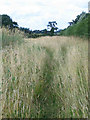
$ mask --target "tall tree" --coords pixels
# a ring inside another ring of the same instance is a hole
[[[59,28],[55,26],[57,25],[56,21],[51,21],[53,22],[48,22],[48,26],[47,24],[48,29],[50,29],[51,35],[54,35],[54,31],[58,29]]]

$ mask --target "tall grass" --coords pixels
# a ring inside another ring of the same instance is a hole
[[[83,40],[79,38],[71,37],[41,37],[43,38],[33,39],[26,39],[24,43],[24,44],[19,45],[15,45],[13,50],[11,46],[7,48],[2,51],[3,72],[2,79],[2,117],[5,118],[87,118],[88,116],[88,44],[87,40]]]
[[[23,33],[22,33],[17,29],[10,30],[5,28],[2,28],[2,40],[1,38],[2,42],[2,48],[7,47],[5,46],[15,45],[16,43],[21,44],[23,41]]]

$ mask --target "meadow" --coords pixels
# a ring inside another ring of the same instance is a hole
[[[2,62],[1,60],[2,68],[2,92],[0,92],[0,96],[2,115],[3,118],[88,118],[88,40],[79,38],[80,37],[70,37],[58,36],[48,37],[50,36],[31,39],[24,38],[23,42],[20,44],[17,43],[13,45],[7,43],[6,39],[7,37],[9,41],[14,39],[15,40],[20,40],[21,42],[22,37],[17,33],[13,36],[15,37],[7,35],[9,33],[5,33],[1,36],[3,36],[2,42],[3,46],[2,50],[0,52],[0,56],[2,56]]]

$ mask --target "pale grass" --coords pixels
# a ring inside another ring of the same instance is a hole
[[[2,110],[3,114],[3,118],[19,117],[24,118],[79,118],[87,118],[88,116],[88,106],[87,108],[88,103],[87,98],[88,100],[88,41],[73,37],[65,37],[55,36],[53,37],[43,37],[35,39],[25,39],[24,43],[20,45],[15,45],[15,47],[10,46],[4,49],[3,50],[2,54],[3,66],[3,92],[2,96],[3,102],[3,106]],[[54,100],[54,104],[52,100],[52,98]]]

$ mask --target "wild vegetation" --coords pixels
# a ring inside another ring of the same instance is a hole
[[[1,103],[2,117],[5,118],[88,118],[88,40],[74,37],[53,36],[55,37],[43,37],[36,39],[24,39],[24,41],[20,44],[15,43],[15,45],[9,44],[5,41],[12,40],[8,43],[12,43],[12,41],[20,40],[20,42],[23,38],[19,35],[18,37],[17,33],[12,33],[8,36],[8,31],[3,31],[2,37],[2,41],[4,46],[1,54],[1,50],[0,52],[0,56],[2,56],[2,62],[1,60],[3,70],[2,71],[2,92],[0,92],[0,100],[2,104]]]
[[[0,26],[3,26],[8,28],[14,31],[15,27],[16,28],[20,31],[23,32],[25,37],[31,38],[35,38],[45,36],[54,36],[58,35],[67,36],[75,36],[88,38],[90,35],[89,28],[90,30],[89,26],[90,26],[89,24],[90,14],[85,12],[80,13],[82,14],[76,16],[75,20],[71,20],[73,21],[69,22],[68,21],[69,25],[67,28],[63,29],[63,30],[57,27],[57,22],[55,21],[49,21],[47,27],[47,29],[39,30],[33,30],[33,31],[28,28],[20,27],[19,27],[18,23],[12,20],[9,16],[4,14],[5,15],[0,15],[0,22],[2,18],[2,24],[0,24]]]
[[[60,32],[60,35],[69,36],[78,36],[84,38],[82,37],[88,38],[90,35],[90,34],[89,30],[90,32],[89,28],[90,30],[89,25],[90,27],[89,22],[90,18],[90,14],[87,13],[87,14],[83,12],[81,13],[83,14],[78,15],[75,20],[72,21],[74,22],[69,22],[70,26],[69,26],[65,29]]]
[[[24,40],[24,33],[18,30],[19,29],[14,29],[14,31],[8,30],[10,29],[3,28],[2,31],[1,35],[2,33],[2,40],[1,38],[2,42],[2,48],[4,48],[4,47],[12,45],[13,46],[16,44],[21,44]]]
[[[77,18],[68,24],[70,24],[66,29],[59,32],[54,33],[58,28],[55,26],[57,25],[56,21],[48,22],[49,31],[45,29],[40,31],[36,30],[32,31],[27,28],[19,27],[17,22],[13,21],[8,15],[0,15],[0,18],[2,18],[2,25],[0,20],[0,27],[1,25],[0,34],[0,67],[1,71],[0,76],[0,117],[5,118],[88,118],[88,79],[88,42],[87,37],[90,37],[89,29],[88,24],[89,26],[89,19],[90,15],[83,12],[76,17]],[[44,35],[46,37],[40,37]],[[84,38],[78,38],[82,36]]]
[[[24,33],[24,36],[30,38],[35,38],[43,36],[52,36],[56,33],[54,33],[56,29],[57,31],[58,27],[55,26],[57,25],[56,21],[48,22],[47,28],[48,26],[49,30],[49,32],[47,29],[39,30],[33,30],[33,31],[29,29],[31,28],[28,28],[20,27],[17,22],[14,21],[10,18],[11,17],[5,14],[1,15],[0,16],[0,27],[4,27],[7,28],[12,31],[15,32],[16,27],[17,29],[18,30]]]

